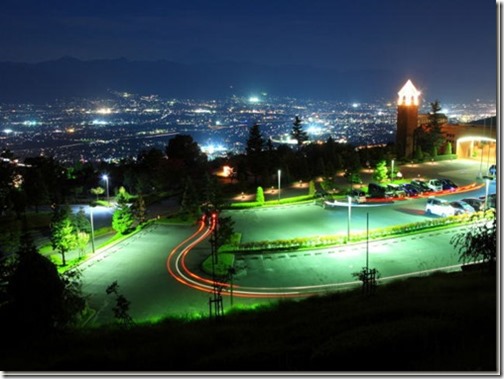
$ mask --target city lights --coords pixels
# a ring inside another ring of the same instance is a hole
[[[276,145],[283,144],[294,146],[298,143],[291,135],[292,123],[297,114],[306,122],[304,127],[312,143],[320,143],[331,137],[336,143],[373,146],[384,145],[394,140],[396,125],[396,108],[380,101],[372,102],[335,102],[282,98],[270,98],[255,96],[217,100],[202,100],[164,99],[158,96],[142,96],[132,93],[125,97],[121,91],[115,99],[107,99],[107,107],[100,106],[85,98],[79,103],[62,101],[49,107],[26,106],[16,107],[15,111],[9,107],[0,108],[0,116],[4,120],[2,138],[8,140],[8,145],[17,147],[16,153],[23,157],[37,155],[43,153],[65,161],[80,159],[87,161],[116,161],[129,156],[136,157],[139,151],[155,148],[163,150],[166,144],[166,137],[177,134],[190,134],[210,160],[232,154],[244,153],[249,130],[254,120],[260,121],[262,136]],[[477,120],[495,113],[495,103],[480,102],[473,104],[442,104],[452,114],[465,120]],[[20,130],[19,125],[31,126]],[[261,103],[260,107],[250,105]]]

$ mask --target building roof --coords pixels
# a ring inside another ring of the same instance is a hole
[[[418,99],[421,93],[422,92],[418,91],[411,81],[412,80],[408,80],[406,83],[398,93],[399,98],[398,101],[398,105],[418,105]]]

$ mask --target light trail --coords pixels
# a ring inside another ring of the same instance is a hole
[[[209,293],[214,292],[214,281],[200,276],[191,271],[187,266],[185,260],[192,249],[209,237],[215,227],[215,223],[213,223],[205,229],[205,223],[202,219],[200,226],[196,232],[178,245],[171,252],[167,261],[167,267],[170,275],[182,284],[197,290]],[[298,286],[268,287],[233,286],[233,296],[245,298],[284,298],[307,297],[338,290],[354,288],[362,284],[359,280],[345,282]],[[377,279],[378,283],[379,282],[427,274],[437,271],[451,271],[460,269],[462,264],[453,265],[440,267],[384,277]],[[216,282],[218,286],[222,287],[222,295],[231,296],[230,283]]]

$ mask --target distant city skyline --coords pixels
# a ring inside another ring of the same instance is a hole
[[[337,143],[348,143],[356,146],[388,144],[395,140],[397,109],[395,101],[365,103],[335,102],[266,97],[262,96],[247,98],[236,97],[223,100],[209,99],[205,101],[168,99],[157,96],[145,96],[129,93],[109,93],[108,98],[61,101],[39,105],[0,105],[0,147],[9,149],[17,156],[24,157],[45,154],[64,162],[79,160],[114,161],[137,156],[140,151],[155,148],[163,150],[168,140],[177,134],[189,134],[211,158],[244,152],[250,128],[254,123],[259,123],[264,139],[271,139],[276,144],[293,143],[290,133],[295,116],[299,116],[311,142],[325,142],[330,135]],[[473,104],[455,104],[443,103],[442,111],[452,123],[469,123],[495,115],[495,103],[477,102]],[[428,112],[431,108],[425,102],[420,109],[421,113]],[[490,129],[492,124],[487,121]]]

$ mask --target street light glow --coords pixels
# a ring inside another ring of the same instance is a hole
[[[110,202],[109,197],[109,179],[108,175],[104,174],[102,177],[102,178],[106,183],[107,200],[107,202]]]
[[[281,171],[279,168],[278,173],[278,201],[280,201],[280,197],[281,185]]]

